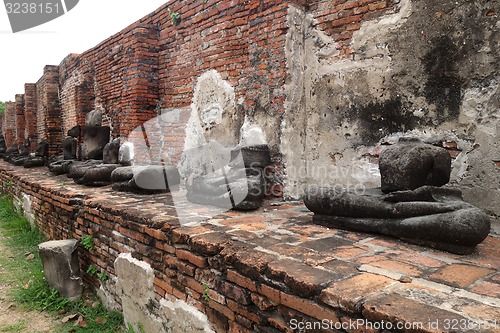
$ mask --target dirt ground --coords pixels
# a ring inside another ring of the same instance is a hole
[[[47,314],[34,311],[25,311],[12,302],[10,295],[14,286],[3,281],[11,279],[4,279],[5,276],[13,273],[8,271],[0,265],[0,332],[40,333],[56,332],[56,322]],[[2,241],[4,236],[0,235],[0,256],[4,258],[9,258],[9,250]]]

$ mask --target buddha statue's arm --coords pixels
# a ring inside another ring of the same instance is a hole
[[[423,186],[414,190],[400,191],[390,193],[384,196],[383,200],[387,202],[404,202],[421,201],[425,202],[448,201],[462,201],[462,196],[460,191],[455,189],[439,187],[431,186]]]
[[[455,211],[466,208],[471,208],[467,203],[458,201],[454,202],[435,202],[415,201],[413,202],[399,202],[394,205],[394,215],[401,218],[421,216],[438,214]]]

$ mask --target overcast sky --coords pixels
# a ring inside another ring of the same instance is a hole
[[[15,94],[24,93],[24,83],[36,83],[43,73],[43,66],[48,65],[58,65],[69,53],[80,53],[91,48],[108,37],[121,30],[164,4],[168,0],[80,0],[76,7],[64,15],[52,21],[25,31],[13,34],[4,5],[0,3],[0,101],[14,101]]]

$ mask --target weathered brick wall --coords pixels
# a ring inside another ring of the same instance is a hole
[[[24,138],[29,138],[30,142],[30,150],[34,151],[38,143],[37,120],[37,107],[36,88],[36,84],[30,84],[26,83],[25,86],[24,103],[25,125]]]
[[[5,111],[3,117],[4,119],[2,128],[6,143],[6,147],[10,147],[15,143],[16,129],[16,106],[15,102],[5,102]]]
[[[36,84],[37,95],[37,132],[38,140],[47,140],[49,144],[49,154],[54,154],[59,153],[62,149],[62,140],[61,107],[59,99],[59,67],[46,65],[44,69],[44,74]]]
[[[15,133],[16,138],[15,141],[16,141],[18,145],[22,145],[24,142],[25,136],[24,138],[25,132],[25,122],[24,99],[24,94],[17,94],[15,97],[16,119],[15,125],[16,131],[16,135]]]
[[[85,114],[93,108],[105,110],[105,118],[112,129],[112,136],[125,138],[143,123],[157,116],[159,111],[180,108],[189,108],[193,98],[193,91],[197,78],[206,71],[214,69],[235,88],[236,99],[244,100],[238,112],[253,115],[256,111],[264,117],[272,117],[274,125],[278,122],[285,98],[283,88],[286,75],[285,57],[283,52],[286,29],[286,15],[290,2],[303,7],[305,1],[214,1],[173,1],[80,55],[71,54],[59,65],[59,81],[61,101],[63,112],[63,132],[77,124],[83,125]],[[162,141],[161,146],[168,146],[168,160],[174,163],[178,161],[184,147],[185,126],[190,114],[184,113],[173,134],[166,130],[162,139],[151,132],[149,140]],[[176,25],[172,20],[168,11],[180,13],[181,21]],[[272,139],[273,151],[277,152],[278,138]],[[136,131],[141,141],[144,134]]]
[[[158,35],[157,29],[145,23],[138,22],[104,41],[94,48],[87,51],[80,55],[69,55],[60,65],[60,74],[61,100],[63,111],[63,124],[64,132],[76,124],[83,125],[86,114],[94,108],[104,110],[103,125],[111,126],[113,137],[127,137],[130,132],[142,123],[157,115],[156,106],[159,98],[158,93],[157,68],[158,56],[156,47]]]
[[[82,113],[79,107],[81,101],[81,97],[79,94],[79,89],[84,83],[85,79],[83,73],[77,70],[72,70],[78,60],[79,55],[75,54],[70,54],[63,60],[59,66],[60,101],[62,112],[62,133],[64,137],[68,130],[77,125],[83,125],[83,123],[79,121],[80,114]]]

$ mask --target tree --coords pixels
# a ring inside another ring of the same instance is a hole
[[[3,101],[2,103],[0,100],[0,115],[4,113],[5,109],[5,105]]]

